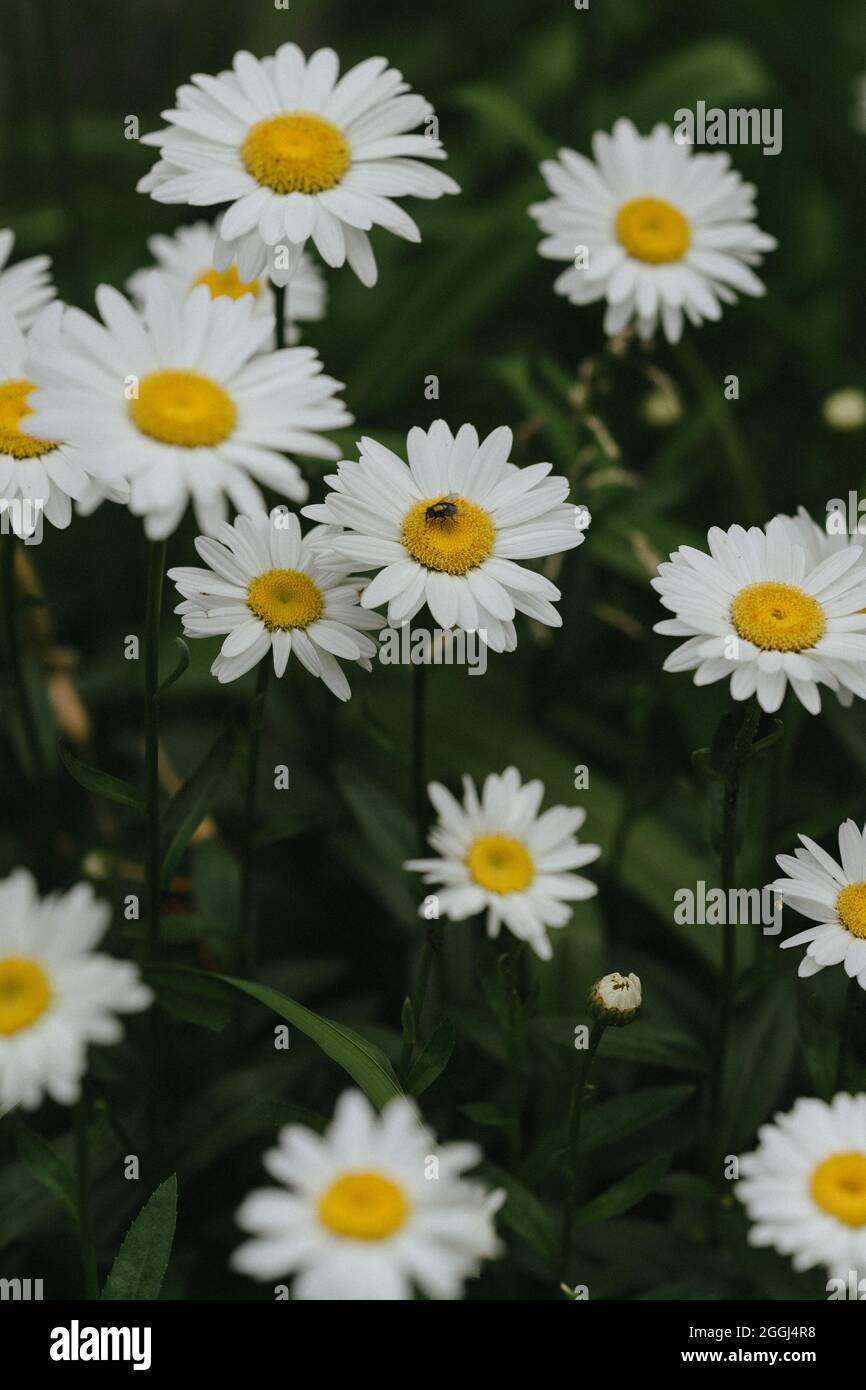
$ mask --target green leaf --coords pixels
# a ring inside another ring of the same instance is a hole
[[[19,1156],[31,1173],[65,1208],[76,1222],[78,1221],[78,1205],[74,1178],[72,1172],[43,1137],[37,1132],[20,1122],[15,1127],[15,1138]]]
[[[167,966],[149,966],[145,971],[148,981],[154,988],[158,1003],[175,1018],[219,1032],[226,1026],[231,1016],[231,1006],[218,982],[220,977],[186,969]]]
[[[620,1216],[631,1209],[658,1186],[667,1171],[673,1156],[669,1153],[661,1153],[581,1207],[575,1215],[575,1226],[582,1226]]]
[[[418,1097],[442,1074],[450,1059],[456,1042],[456,1032],[451,1019],[442,1019],[432,1036],[411,1067],[406,1083],[408,1094]]]
[[[772,1114],[775,1104],[781,1097],[797,1051],[797,1021],[796,984],[792,977],[762,986],[757,998],[735,1016],[731,1031],[722,1101],[725,1120],[725,1151],[737,1152],[753,1139],[758,1126]]]
[[[486,1101],[468,1102],[459,1107],[462,1114],[474,1123],[484,1126],[507,1129],[512,1123],[511,1119],[490,1102]]]
[[[175,640],[179,653],[178,663],[171,674],[162,681],[157,692],[157,699],[175,683],[184,673],[190,664],[191,656],[189,648],[182,638],[176,636]]]
[[[479,83],[459,89],[455,95],[456,104],[476,116],[483,122],[487,134],[499,140],[504,134],[512,144],[525,151],[536,161],[551,157],[554,152],[555,142],[542,131],[528,113],[527,109],[500,87]]]
[[[551,1262],[555,1259],[557,1250],[557,1237],[550,1215],[538,1198],[515,1177],[492,1164],[484,1163],[478,1170],[478,1175],[485,1183],[506,1190],[506,1200],[500,1214],[503,1222],[530,1245],[546,1261]]]
[[[194,832],[211,808],[221,784],[229,768],[236,746],[239,732],[237,723],[233,720],[218,736],[198,766],[170,802],[163,817],[162,830],[163,845],[162,878],[163,885],[168,883]]]
[[[223,981],[267,1006],[315,1042],[322,1051],[345,1070],[379,1109],[391,1099],[403,1094],[390,1062],[380,1049],[350,1029],[316,1014],[287,996],[269,987],[227,976],[217,976]]]
[[[78,783],[88,791],[104,799],[140,810],[144,810],[144,800],[142,794],[130,784],[122,780],[83,763],[69,750],[62,744],[57,744],[60,758],[70,774]]]
[[[106,1300],[157,1300],[168,1265],[175,1232],[177,1205],[177,1179],[174,1173],[159,1186],[145,1204],[126,1235],[108,1277],[102,1296]]]
[[[743,101],[757,100],[768,92],[770,77],[756,50],[738,39],[723,36],[689,42],[644,67],[641,78],[627,93],[617,92],[617,111],[631,115],[642,125],[661,119],[670,121],[675,111],[688,107],[694,110],[697,100],[704,99],[707,107],[736,105]]]
[[[598,1103],[585,1110],[582,1122],[580,1152],[588,1153],[621,1139],[664,1118],[683,1106],[695,1093],[695,1087],[688,1085],[669,1085],[635,1090],[629,1094]]]

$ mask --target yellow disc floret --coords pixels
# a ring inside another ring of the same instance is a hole
[[[403,520],[402,542],[413,558],[428,569],[461,575],[481,564],[492,552],[495,535],[495,527],[489,515],[479,506],[462,498],[447,499],[441,496],[422,500],[414,504]],[[432,509],[444,502],[454,506],[453,515],[430,515]]]
[[[680,211],[664,200],[652,197],[637,197],[621,205],[616,217],[615,230],[617,238],[632,257],[648,263],[657,264],[679,261],[688,249],[691,238],[689,222]]]
[[[12,1035],[32,1025],[47,1009],[51,1000],[51,991],[45,973],[39,965],[31,959],[13,956],[0,959],[0,1035]]]
[[[839,893],[836,900],[836,909],[840,922],[850,933],[859,938],[866,938],[866,880],[845,886]]]
[[[273,568],[254,578],[248,586],[246,603],[251,612],[263,622],[268,631],[303,629],[320,619],[324,611],[324,599],[321,589],[303,572],[287,568]]]
[[[244,282],[240,280],[236,266],[233,262],[226,270],[220,271],[212,266],[201,272],[193,282],[193,288],[203,284],[209,288],[212,299],[225,296],[236,300],[247,293],[257,297],[260,291],[259,280]]]
[[[314,194],[331,189],[340,182],[350,163],[350,148],[342,132],[329,121],[318,115],[300,111],[269,117],[256,123],[249,130],[240,149],[246,170],[259,182],[280,194],[295,192]]]
[[[318,1200],[318,1213],[321,1224],[337,1235],[352,1239],[372,1241],[385,1239],[404,1224],[410,1209],[409,1203],[398,1185],[390,1179],[372,1171],[359,1171],[344,1174],[331,1183]]]
[[[763,650],[797,652],[814,646],[824,632],[825,624],[823,609],[816,599],[795,586],[773,581],[763,581],[747,585],[737,593],[731,604],[731,618],[738,635]]]
[[[21,432],[18,427],[21,420],[35,412],[25,399],[36,388],[28,380],[16,379],[0,382],[0,454],[6,454],[21,459],[36,457],[54,450],[57,446],[56,442],[30,436]]]
[[[513,838],[498,833],[477,838],[472,844],[466,857],[466,863],[475,882],[480,886],[494,893],[503,894],[522,891],[532,882],[535,870],[532,858],[523,843]]]
[[[223,387],[209,377],[189,369],[161,369],[140,378],[137,396],[129,401],[129,413],[134,423],[142,433],[162,443],[191,448],[213,446],[220,443],[232,433],[236,419],[236,409],[231,397]]]
[[[811,1183],[811,1193],[816,1203],[826,1212],[845,1224],[854,1227],[866,1226],[866,1153],[854,1150],[832,1155],[819,1164],[812,1174]]]

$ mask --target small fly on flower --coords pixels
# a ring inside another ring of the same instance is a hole
[[[424,517],[428,521],[437,521],[451,519],[458,515],[459,511],[456,494],[451,493],[426,508]]]

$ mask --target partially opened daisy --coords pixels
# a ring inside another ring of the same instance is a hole
[[[758,1149],[739,1159],[740,1177],[733,1188],[753,1221],[748,1240],[755,1246],[769,1246],[792,1258],[794,1268],[800,1272],[821,1264],[833,1275],[846,1280],[852,1270],[866,1275],[866,1095],[838,1093],[829,1104],[816,1098],[800,1098],[788,1113],[776,1115],[774,1122],[760,1127]]]
[[[56,291],[50,277],[51,259],[43,254],[23,260],[11,266],[8,263],[14,247],[14,233],[9,229],[0,229],[0,312],[7,310],[13,315],[19,327],[23,330],[30,328],[44,307],[55,298]]]
[[[765,288],[752,269],[778,243],[755,225],[755,189],[732,170],[726,153],[694,153],[690,145],[677,142],[669,126],[657,124],[649,136],[641,136],[629,119],[619,119],[610,135],[598,131],[593,138],[594,161],[569,149],[561,149],[558,160],[543,161],[541,170],[553,197],[529,208],[545,237],[538,248],[541,256],[572,263],[556,280],[554,289],[578,306],[606,299],[605,330],[611,336],[635,323],[642,337],[651,336],[660,320],[665,334],[672,343],[680,339],[685,317],[694,325],[721,317],[721,303],[734,303],[738,293],[761,296]]]
[[[184,635],[194,638],[225,637],[210,670],[222,684],[237,679],[263,659],[272,661],[276,675],[282,677],[291,653],[341,700],[348,700],[352,691],[338,659],[359,663],[367,671],[378,647],[368,634],[383,627],[383,618],[358,606],[359,581],[348,578],[345,565],[329,563],[312,548],[310,535],[302,538],[297,516],[279,507],[269,516],[265,513],[238,517],[232,526],[224,522],[216,528],[216,538],[198,537],[195,547],[207,568],[173,568],[169,573],[184,601],[174,610],[182,616]]]
[[[412,242],[421,240],[416,224],[393,198],[408,195],[429,199],[460,190],[451,178],[424,162],[443,160],[446,154],[431,128],[415,129],[432,118],[432,108],[424,98],[411,93],[401,74],[381,58],[370,58],[339,76],[339,59],[331,49],[320,49],[308,59],[296,45],[288,43],[263,61],[244,51],[235,54],[233,68],[214,77],[196,73],[177,93],[177,109],[163,112],[169,127],[141,138],[143,143],[157,146],[162,157],[137,186],[158,201],[199,206],[230,204],[222,219],[216,254],[216,268],[225,271],[235,258],[240,280],[252,281],[266,269],[276,284],[288,283],[310,238],[326,264],[337,267],[347,262],[366,286],[375,283],[377,271],[368,233],[377,224]]]
[[[570,487],[565,477],[550,476],[551,464],[542,463],[520,468],[509,462],[513,433],[501,426],[480,442],[476,429],[466,423],[455,434],[439,419],[427,431],[415,426],[407,436],[408,463],[370,437],[359,441],[360,461],[341,461],[337,474],[325,479],[331,488],[323,504],[305,507],[304,514],[317,521],[346,528],[342,535],[328,538],[328,548],[362,570],[379,570],[364,592],[361,603],[372,608],[387,602],[389,623],[396,625],[408,622],[426,605],[439,627],[477,630],[494,651],[511,650],[516,646],[515,611],[520,611],[549,626],[561,626],[561,618],[552,603],[561,596],[554,583],[518,562],[554,554],[583,543],[587,510],[564,504]]]
[[[206,285],[214,298],[224,295],[234,299],[247,294],[252,295],[257,315],[273,315],[275,311],[274,295],[267,277],[262,275],[248,282],[240,280],[234,260],[226,269],[217,270],[214,264],[214,253],[217,231],[215,224],[199,222],[180,228],[173,236],[155,235],[147,241],[157,266],[136,272],[129,280],[128,289],[139,308],[143,308],[147,297],[147,287],[152,276],[161,276],[178,296],[184,297],[200,284]],[[299,324],[323,319],[325,313],[326,291],[324,276],[308,254],[304,253],[293,275],[284,300],[285,342],[292,346],[300,340]],[[265,346],[273,348],[273,340]]]
[[[821,709],[820,685],[866,694],[861,673],[866,659],[866,615],[857,611],[866,608],[866,559],[858,546],[849,546],[813,564],[785,519],[776,517],[763,529],[733,526],[726,532],[713,527],[708,534],[710,556],[689,546],[679,547],[652,582],[664,606],[676,615],[655,625],[655,632],[686,639],[664,662],[665,671],[695,671],[695,684],[702,685],[729,678],[732,697],[740,701],[756,694],[761,708],[770,713],[779,709],[788,684],[811,714]]]
[[[422,874],[424,884],[441,885],[436,893],[439,912],[459,922],[486,910],[488,936],[497,938],[503,925],[517,938],[527,942],[541,959],[550,959],[553,951],[545,928],[563,928],[573,915],[570,903],[595,896],[598,886],[572,871],[594,862],[602,852],[596,844],[579,844],[577,834],[587,815],[583,808],[556,806],[539,814],[545,785],[538,779],[522,784],[518,770],[511,766],[502,774],[489,774],[479,796],[472,778],[464,775],[462,804],[442,784],[430,783],[428,791],[439,818],[428,839],[439,858],[410,860],[404,867]]]
[[[797,970],[801,977],[811,976],[828,966],[841,964],[850,978],[856,978],[862,988],[866,990],[866,833],[850,818],[838,828],[839,862],[807,836],[799,835],[802,846],[792,855],[777,855],[777,862],[787,876],[776,881],[774,887],[784,903],[818,924],[781,942],[783,949],[809,944]]]
[[[428,1298],[438,1300],[460,1298],[465,1281],[478,1273],[482,1261],[500,1253],[492,1218],[506,1195],[464,1180],[462,1174],[482,1159],[477,1146],[460,1142],[438,1146],[432,1133],[421,1124],[415,1103],[404,1097],[392,1099],[379,1116],[360,1091],[350,1089],[338,1101],[332,1123],[322,1136],[299,1124],[285,1127],[263,1161],[269,1175],[283,1186],[252,1192],[236,1214],[240,1227],[251,1236],[231,1257],[235,1270],[267,1282],[294,1274],[292,1297],[307,1300],[408,1300],[418,1289]]]
[[[322,373],[322,364],[313,348],[299,347],[273,352],[261,351],[273,332],[273,316],[256,314],[253,296],[212,298],[208,288],[201,285],[180,301],[162,279],[149,282],[145,310],[139,314],[119,292],[102,285],[96,293],[102,324],[76,308],[67,310],[61,335],[41,355],[33,374],[41,386],[40,417],[46,430],[76,445],[103,484],[129,479],[131,512],[144,517],[147,536],[156,541],[173,533],[191,499],[200,527],[211,533],[227,513],[227,498],[235,511],[259,511],[264,505],[257,481],[296,501],[307,497],[308,489],[297,464],[283,456],[289,451],[331,459],[340,451],[320,433],[352,421],[336,394],[341,384]]]
[[[90,885],[81,883],[66,893],[40,898],[30,872],[20,868],[0,883],[0,1109],[16,1105],[34,1109],[46,1096],[65,1105],[77,1101],[87,1063],[87,1045],[117,1043],[123,1034],[118,1015],[138,1011],[152,1003],[151,991],[142,983],[136,966],[94,951],[109,924],[110,908],[96,898]]]

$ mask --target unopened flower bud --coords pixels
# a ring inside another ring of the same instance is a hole
[[[594,1017],[611,1026],[624,1026],[634,1020],[640,1011],[642,999],[640,978],[635,974],[624,975],[614,972],[599,979],[592,988],[589,999],[589,1008]]]
[[[866,425],[866,397],[862,391],[854,387],[837,390],[825,398],[822,408],[823,419],[827,426],[837,431],[851,431],[861,429]]]

